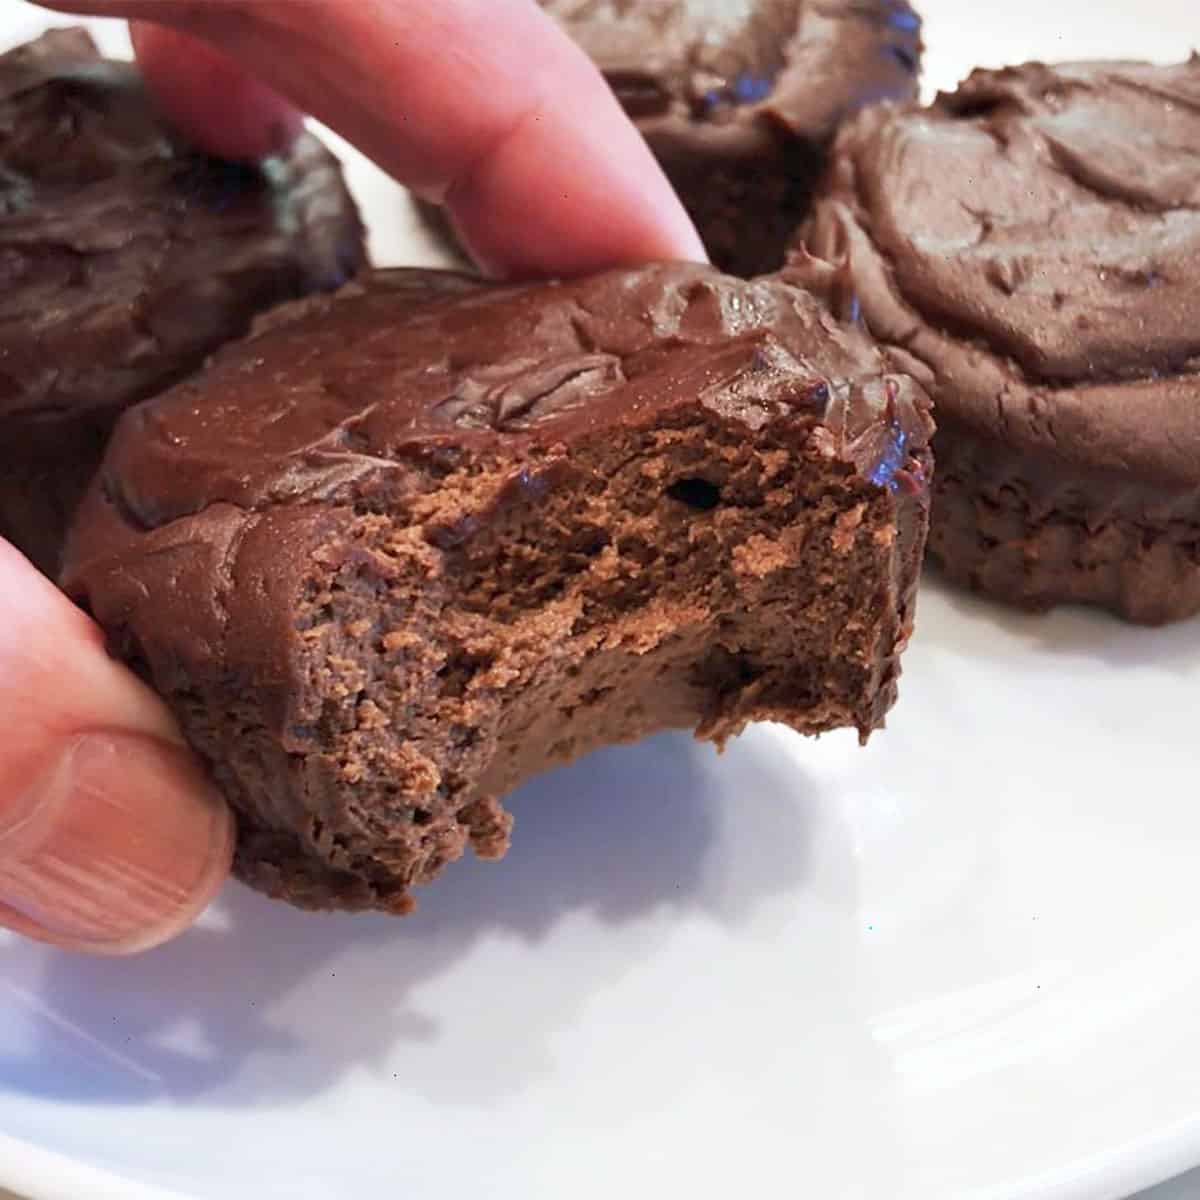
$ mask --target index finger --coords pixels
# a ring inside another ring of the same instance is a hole
[[[483,266],[499,274],[576,273],[649,258],[705,258],[697,233],[650,152],[591,61],[532,0],[53,0],[51,7],[147,19],[177,34],[143,30],[138,52],[168,109],[186,102],[200,69],[177,32],[203,37],[256,77],[345,136],[387,171],[425,197],[444,202],[464,240]]]

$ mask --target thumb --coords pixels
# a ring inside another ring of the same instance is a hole
[[[233,817],[185,746],[167,711],[148,689],[106,654],[98,629],[13,549],[0,541],[0,710],[6,717],[0,744],[0,925],[61,947],[107,954],[132,953],[161,943],[188,925],[217,891],[229,868],[233,839]]]

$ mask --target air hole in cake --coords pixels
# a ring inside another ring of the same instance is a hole
[[[719,506],[721,498],[720,488],[709,481],[699,478],[683,478],[666,488],[666,494],[671,498],[697,511],[710,511]]]
[[[482,671],[492,665],[491,660],[486,656],[464,653],[456,653],[436,672],[441,684],[441,695],[449,697],[462,697],[473,679]]]
[[[1002,108],[1005,103],[1003,97],[987,94],[966,98],[952,95],[945,100],[946,105],[960,119],[967,120],[987,118]]]

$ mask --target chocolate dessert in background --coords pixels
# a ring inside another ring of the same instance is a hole
[[[807,734],[851,725],[865,738],[894,702],[901,652],[909,637],[928,514],[928,397],[908,376],[892,372],[867,337],[840,324],[809,294],[778,279],[743,282],[702,266],[667,264],[611,272],[563,284],[490,285],[457,274],[398,269],[365,276],[335,297],[304,300],[264,319],[253,338],[220,351],[205,371],[124,415],[70,538],[63,583],[105,628],[111,645],[163,694],[240,817],[236,872],[252,886],[305,907],[408,911],[412,893],[471,845],[485,857],[503,853],[511,824],[500,800],[525,777],[599,747],[679,726],[720,743],[754,720],[777,720]]]
[[[96,466],[118,413],[193,371],[220,344],[246,333],[253,315],[277,303],[339,285],[364,263],[362,229],[335,159],[314,139],[304,135],[290,152],[256,167],[216,162],[180,145],[156,117],[133,65],[103,60],[89,35],[81,29],[60,29],[0,56],[0,449],[0,536],[11,540],[47,573],[54,574],[65,527]]]
[[[713,263],[732,274],[750,276],[778,269],[795,229],[809,208],[813,188],[825,165],[829,143],[842,120],[864,106],[885,100],[908,100],[916,97],[922,51],[920,18],[905,0],[539,0],[596,61],[631,118],[642,132],[697,225]],[[434,234],[453,246],[453,232],[436,207],[418,204]]]
[[[931,554],[952,580],[1034,610],[1072,601],[1104,606],[1133,621],[1156,625],[1200,612],[1200,155],[1200,57],[1176,66],[1094,63],[979,71],[927,109],[874,110],[861,115],[840,135],[825,190],[799,240],[791,275],[828,297],[843,316],[858,317],[933,394],[938,420]]]

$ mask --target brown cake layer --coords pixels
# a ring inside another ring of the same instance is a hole
[[[841,314],[858,318],[928,385],[938,407],[938,469],[930,550],[952,578],[1006,601],[1036,609],[1067,601],[1102,605],[1136,622],[1161,623],[1200,612],[1200,248],[1200,157],[1182,148],[1200,145],[1200,57],[1175,66],[1101,63],[980,71],[928,109],[878,110],[862,114],[840,135],[830,175],[792,265],[793,276],[827,295]]]
[[[172,705],[240,816],[237,870],[250,884],[304,906],[408,910],[412,885],[428,881],[470,843],[485,856],[503,852],[510,824],[499,800],[523,778],[600,746],[679,726],[720,742],[754,720],[779,720],[810,734],[849,724],[867,736],[894,701],[900,653],[909,635],[928,510],[928,399],[909,377],[889,372],[867,339],[838,325],[807,293],[775,279],[748,283],[679,263],[613,272],[574,282],[501,287],[434,271],[380,271],[332,300],[310,300],[279,313],[254,339],[220,352],[206,372],[125,416],[72,537],[65,583]]]
[[[175,142],[153,110],[132,65],[103,60],[85,31],[63,28],[0,56],[0,471],[0,532],[52,574],[67,521],[93,472],[118,412],[179,379],[221,343],[245,333],[254,314],[282,301],[339,285],[363,263],[362,230],[335,160],[314,139],[304,136],[288,154],[255,168],[213,161]]]

